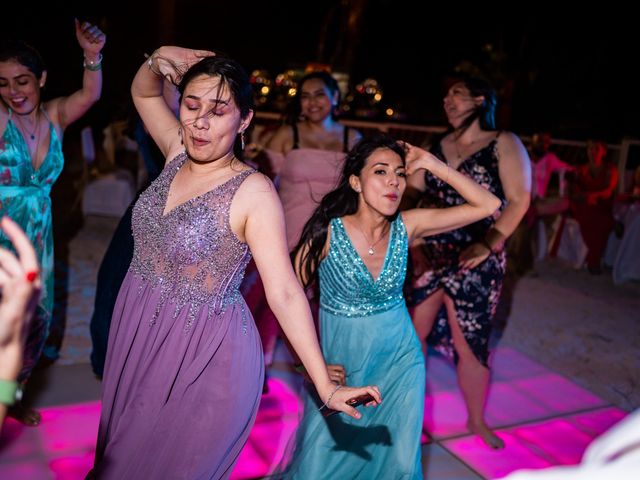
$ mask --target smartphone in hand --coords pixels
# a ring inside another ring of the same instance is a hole
[[[365,394],[352,398],[347,401],[347,404],[355,408],[364,404],[366,404],[375,400],[373,396],[369,394]],[[340,411],[328,408],[324,408],[322,411],[323,417],[328,417],[339,412]]]

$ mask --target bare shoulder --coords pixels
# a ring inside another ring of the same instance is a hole
[[[272,150],[280,152],[285,153],[292,148],[293,144],[293,130],[290,125],[281,125],[275,132],[271,137],[267,143],[265,148]]]
[[[497,141],[498,157],[502,160],[513,160],[528,161],[528,153],[521,139],[515,134],[511,132],[503,131],[498,137]]]
[[[58,126],[60,123],[60,111],[61,105],[65,102],[67,97],[57,97],[42,103],[42,107],[48,117],[54,125]]]
[[[253,173],[249,174],[240,186],[237,192],[237,195],[242,202],[252,207],[250,208],[260,208],[265,201],[270,201],[267,199],[279,199],[275,186],[269,177],[260,172],[254,171]]]
[[[517,149],[524,148],[524,146],[519,136],[518,136],[512,132],[507,131],[503,131],[498,135],[497,142],[498,148],[511,149]]]

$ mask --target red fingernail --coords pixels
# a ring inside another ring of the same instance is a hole
[[[33,283],[37,277],[37,272],[35,271],[30,271],[26,273],[26,278],[28,282]]]

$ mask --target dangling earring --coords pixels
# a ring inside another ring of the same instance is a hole
[[[241,150],[244,150],[245,148],[245,144],[244,131],[241,131],[240,134]]]
[[[178,136],[180,137],[180,141],[182,145],[183,143],[182,134],[181,125],[178,129]]]

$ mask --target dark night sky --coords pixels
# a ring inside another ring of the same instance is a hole
[[[640,102],[634,77],[640,44],[632,16],[616,8],[616,14],[601,10],[570,15],[540,10],[522,16],[509,11],[476,11],[457,3],[418,9],[413,6],[421,0],[369,0],[360,31],[351,81],[357,82],[367,77],[376,78],[383,86],[386,101],[407,111],[410,123],[443,124],[441,109],[444,79],[463,60],[471,61],[494,77],[501,73],[513,82],[510,123],[502,126],[524,135],[543,128],[559,138],[582,139],[596,136],[615,143],[623,136],[640,137]],[[143,59],[143,53],[155,49],[163,36],[180,45],[224,51],[239,60],[247,69],[266,68],[274,75],[289,66],[299,66],[315,59],[321,25],[328,9],[340,2],[336,0],[261,2],[175,0],[176,10],[169,27],[160,32],[159,5],[170,1],[132,1],[113,0],[109,2],[66,2],[42,7],[39,14],[7,13],[1,35],[20,36],[38,47],[49,67],[49,95],[68,93],[80,80],[82,59],[73,31],[73,16],[101,22],[108,34],[104,65],[105,87],[101,108],[105,117],[112,114],[113,106],[126,99],[133,74]],[[487,44],[504,53],[506,60],[499,65],[490,62],[482,47]]]

